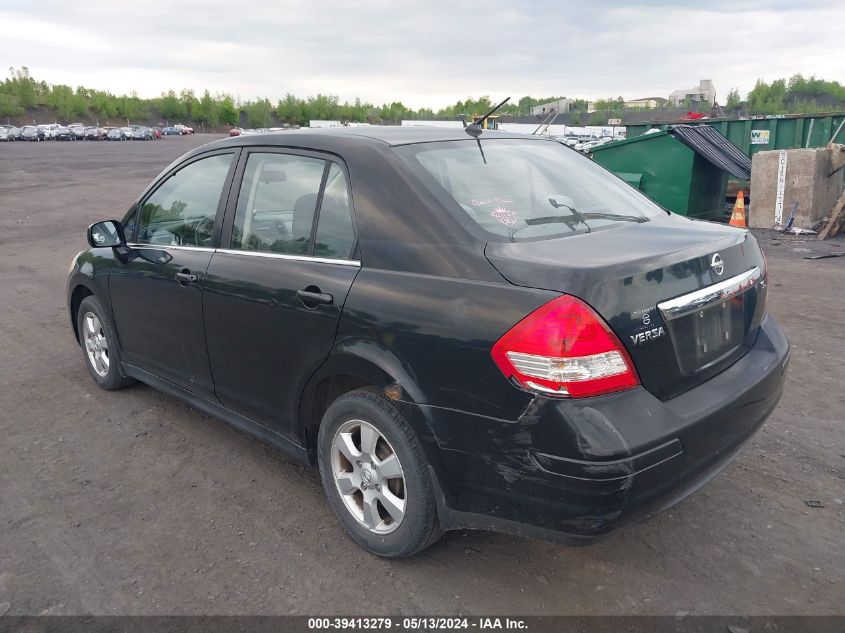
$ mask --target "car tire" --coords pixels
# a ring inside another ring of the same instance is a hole
[[[82,300],[77,315],[77,323],[80,345],[86,365],[92,377],[99,387],[109,391],[124,388],[136,382],[122,373],[121,355],[114,327],[101,304],[94,296],[89,296]]]
[[[341,396],[332,403],[323,417],[318,434],[318,464],[325,493],[333,510],[350,537],[363,548],[380,556],[392,558],[408,557],[433,544],[442,534],[437,515],[434,487],[421,443],[406,419],[394,405],[373,389],[360,389]]]

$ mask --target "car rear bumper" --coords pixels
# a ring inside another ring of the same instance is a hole
[[[773,318],[767,317],[762,323],[754,347],[731,367],[690,391],[663,402],[641,388],[607,396],[576,400],[535,398],[518,421],[505,421],[429,406],[415,407],[405,413],[424,416],[434,432],[437,454],[431,456],[442,497],[440,501],[441,520],[446,528],[471,527],[549,538],[571,537],[581,539],[598,536],[636,519],[645,518],[677,503],[705,484],[728,465],[776,407],[782,393],[789,356],[789,343]]]

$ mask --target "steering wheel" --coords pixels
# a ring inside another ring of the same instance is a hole
[[[285,224],[282,220],[275,220],[273,223],[274,228],[278,230],[280,235],[286,237],[290,234]]]

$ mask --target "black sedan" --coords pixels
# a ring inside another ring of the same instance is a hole
[[[46,134],[44,130],[36,126],[22,126],[21,133],[19,139],[26,141],[39,141],[46,140]]]
[[[73,132],[70,128],[64,126],[60,126],[55,129],[54,136],[55,140],[64,141],[68,141],[75,140],[75,136]]]
[[[554,140],[470,128],[458,129],[376,127],[235,137],[203,146],[178,159],[151,184],[122,219],[89,226],[89,245],[72,263],[67,296],[73,329],[92,379],[103,389],[119,389],[139,380],[178,397],[318,467],[329,502],[353,540],[383,556],[409,556],[433,542],[444,529],[479,528],[581,542],[670,506],[705,484],[728,464],[774,409],[783,391],[789,342],[766,309],[766,260],[748,231],[671,215],[590,160]]]

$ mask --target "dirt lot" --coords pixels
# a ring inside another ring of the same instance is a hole
[[[845,252],[845,239],[820,246],[814,241],[763,234],[771,276],[770,307],[792,340],[794,356],[783,403],[737,461],[704,490],[671,511],[589,547],[575,548],[481,532],[454,532],[413,560],[389,562],[371,556],[347,541],[324,499],[317,474],[255,440],[144,385],[109,394],[95,388],[72,337],[65,304],[65,280],[70,259],[85,246],[84,229],[91,221],[121,216],[140,190],[173,158],[210,138],[170,138],[148,143],[17,143],[0,145],[0,390],[0,605],[10,603],[10,614],[307,614],[491,613],[550,614],[845,614],[845,505],[845,436],[842,398],[845,381],[845,259],[804,260],[813,251]],[[824,508],[809,508],[805,500],[821,500]]]

